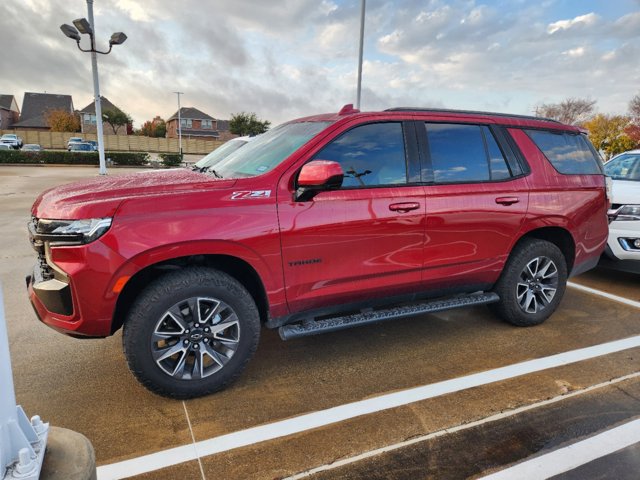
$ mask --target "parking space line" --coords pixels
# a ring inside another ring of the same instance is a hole
[[[101,480],[115,480],[153,471],[196,459],[198,455],[207,456],[283,437],[340,422],[357,417],[394,408],[456,392],[513,378],[602,356],[633,348],[640,347],[640,335],[636,336],[514,364],[490,370],[358,401],[238,431],[186,445],[99,467],[97,476]]]
[[[640,442],[640,418],[586,439],[542,455],[536,457],[482,478],[488,480],[508,480],[516,478],[525,480],[546,478],[563,473],[632,445]]]
[[[350,457],[341,459],[332,463],[316,467],[293,475],[282,480],[298,480],[324,471],[331,470],[377,456],[378,455],[396,450],[418,443],[442,436],[462,431],[500,420],[506,419],[522,413],[592,392],[592,391],[607,387],[629,380],[640,377],[640,371],[601,383],[560,395],[552,398],[506,411],[471,422],[444,429],[424,435],[369,451]]]
[[[201,474],[202,480],[206,480],[206,478],[201,460],[201,456],[198,454],[197,447],[197,443],[195,439],[195,436],[193,432],[192,426],[186,405],[184,401],[181,401],[184,410],[190,434],[192,439],[193,445],[198,462]]]
[[[572,282],[567,282],[567,286],[571,287],[575,289],[596,295],[621,303],[638,308],[640,308],[640,302],[629,299],[616,295]]]

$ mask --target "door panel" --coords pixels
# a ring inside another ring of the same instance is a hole
[[[524,177],[507,182],[459,185],[436,185],[426,187],[426,212],[425,265],[424,280],[427,287],[442,286],[442,278],[446,279],[447,286],[466,284],[495,283],[525,217],[528,201],[528,188]],[[506,204],[496,203],[496,199],[509,199]]]
[[[321,192],[308,202],[278,202],[287,300],[292,312],[404,293],[419,289],[423,264],[423,249],[425,222],[424,188],[420,186],[401,186]],[[399,205],[406,207],[400,210],[391,207]]]

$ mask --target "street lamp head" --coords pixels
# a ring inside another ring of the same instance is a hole
[[[72,26],[67,24],[64,24],[59,27],[64,34],[66,36],[79,42],[81,38],[77,30],[77,29]]]
[[[79,18],[81,19],[77,19],[73,20],[73,23],[77,29],[80,33],[85,34],[92,35],[93,31],[90,24],[86,18]]]
[[[124,43],[126,41],[127,37],[123,32],[115,32],[117,33],[113,33],[109,41],[110,46],[111,45],[120,45]]]

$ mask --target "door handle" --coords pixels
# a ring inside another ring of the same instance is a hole
[[[518,197],[499,197],[495,199],[496,204],[501,204],[507,206],[520,202]]]
[[[420,208],[420,204],[416,202],[408,202],[404,203],[398,203],[390,204],[389,206],[389,210],[403,213],[406,212]]]

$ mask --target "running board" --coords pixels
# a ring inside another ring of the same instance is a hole
[[[307,320],[300,323],[285,325],[279,328],[280,337],[284,340],[340,330],[373,323],[428,313],[432,313],[455,308],[493,303],[501,300],[496,293],[489,292],[487,293],[477,293],[440,300],[419,303],[382,310],[378,310],[319,320]]]

